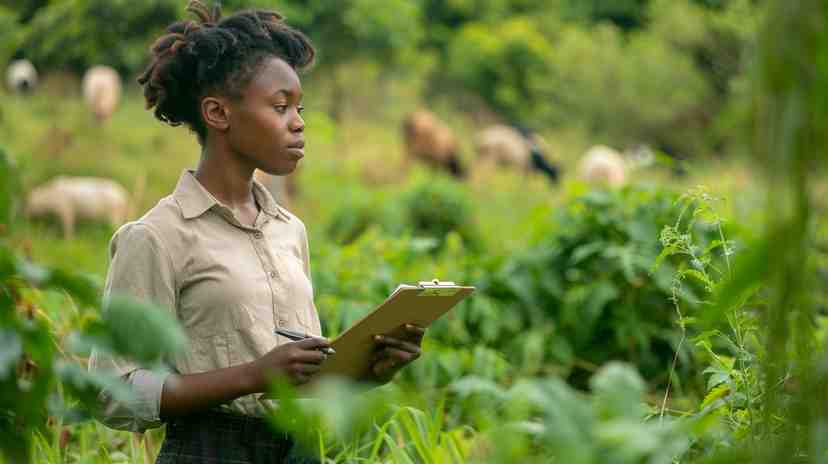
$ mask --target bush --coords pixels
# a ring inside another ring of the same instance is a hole
[[[455,37],[449,49],[448,75],[483,97],[490,105],[510,118],[528,120],[541,114],[549,102],[539,97],[531,83],[542,76],[545,80],[549,73],[548,59],[553,53],[552,46],[540,31],[537,23],[527,18],[516,17],[495,25],[477,22],[468,23]]]
[[[503,324],[499,333],[480,335],[513,352],[524,350],[523,341],[537,335],[544,345],[544,355],[559,363],[575,384],[581,384],[585,372],[610,360],[624,360],[637,364],[646,378],[665,383],[665,369],[670,363],[681,335],[671,303],[673,267],[667,262],[650,272],[660,249],[658,237],[662,227],[674,223],[677,213],[674,207],[676,195],[662,190],[629,187],[619,191],[595,191],[576,199],[558,215],[558,231],[538,245],[510,259],[483,284],[483,293],[493,299],[507,324]],[[689,306],[695,299],[688,290],[678,295]],[[686,361],[690,351],[686,349],[681,354]],[[477,331],[485,327],[477,324]]]
[[[443,177],[437,177],[417,184],[409,191],[403,195],[402,201],[406,224],[412,232],[414,236],[431,238],[436,241],[438,250],[442,247],[449,233],[454,232],[458,233],[466,245],[474,249],[479,245],[479,232],[473,218],[473,213],[470,200],[462,187],[455,182]]]
[[[327,227],[327,236],[337,243],[345,245],[351,243],[357,239],[371,227],[377,227],[386,232],[399,232],[401,227],[401,218],[387,207],[389,203],[374,200],[361,199],[357,198],[354,202],[339,207]]]

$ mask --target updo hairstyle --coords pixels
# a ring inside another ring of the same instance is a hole
[[[137,80],[143,86],[147,109],[153,109],[158,119],[172,126],[187,125],[196,133],[201,144],[206,139],[207,129],[201,115],[200,102],[206,95],[217,94],[240,99],[242,93],[266,58],[279,57],[296,71],[306,70],[314,61],[315,49],[306,36],[283,22],[283,17],[275,11],[259,10],[242,11],[222,19],[220,5],[209,9],[199,0],[191,0],[186,9],[197,17],[197,21],[186,20],[173,23],[151,47],[152,58],[150,64]]]

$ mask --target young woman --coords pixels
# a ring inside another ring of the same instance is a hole
[[[302,90],[298,72],[312,65],[315,52],[307,37],[285,24],[274,11],[244,11],[222,19],[217,8],[210,11],[196,0],[187,7],[199,20],[173,23],[152,47],[152,61],[138,81],[143,86],[147,105],[160,120],[174,126],[186,124],[196,135],[203,151],[196,171],[184,171],[175,190],[140,219],[123,226],[112,238],[106,294],[121,293],[153,302],[172,311],[190,338],[190,349],[170,360],[170,373],[162,375],[125,360],[93,353],[89,368],[117,372],[132,386],[138,400],[122,405],[102,395],[106,407],[101,420],[115,428],[140,431],[166,423],[168,429],[157,463],[294,462],[291,437],[271,433],[261,416],[278,404],[259,398],[273,375],[282,375],[297,385],[308,381],[326,357],[320,349],[329,345],[322,336],[310,280],[308,243],[304,223],[280,206],[252,176],[256,169],[275,175],[291,174],[305,154],[305,124],[302,118]],[[371,382],[388,382],[397,370],[418,357],[424,329],[407,326],[405,338],[379,337]],[[277,327],[314,334],[314,338],[293,342],[273,334]]]

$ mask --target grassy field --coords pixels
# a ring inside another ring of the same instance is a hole
[[[592,144],[578,129],[549,128],[543,132],[565,174],[561,185],[553,186],[538,176],[509,172],[473,173],[471,180],[461,185],[419,166],[409,173],[399,171],[403,152],[400,122],[406,112],[419,106],[403,83],[393,84],[379,103],[366,96],[354,96],[342,124],[333,123],[324,113],[324,83],[309,81],[304,92],[308,93],[307,155],[297,174],[299,193],[292,209],[308,226],[318,306],[331,336],[340,330],[397,283],[435,277],[478,284],[494,279],[490,274],[508,275],[512,258],[541,249],[550,239],[568,234],[575,225],[560,220],[583,215],[584,205],[575,200],[593,191],[576,178],[577,157]],[[426,343],[426,356],[390,389],[400,408],[384,416],[366,436],[339,435],[331,441],[320,441],[320,451],[332,462],[489,462],[520,458],[543,462],[543,450],[530,439],[497,428],[507,406],[488,413],[473,395],[465,397],[462,388],[488,388],[509,404],[513,389],[527,388],[524,382],[543,381],[546,394],[565,402],[571,395],[573,404],[590,404],[555,378],[564,371],[546,346],[551,322],[525,329],[525,342],[507,349],[501,341],[509,332],[510,313],[520,309],[492,291],[484,294],[460,316],[435,329],[435,338]],[[193,136],[183,128],[166,128],[143,109],[141,96],[131,87],[113,119],[98,127],[77,96],[52,88],[29,98],[1,94],[0,141],[17,162],[23,192],[56,175],[92,175],[115,179],[133,192],[144,178],[147,184],[135,201],[132,218],[138,217],[173,189],[181,171],[196,165],[200,150]],[[717,199],[709,201],[726,221],[727,233],[746,240],[757,226],[764,200],[749,160],[730,157],[700,157],[687,164],[687,174],[678,178],[661,165],[630,172],[630,182],[640,189],[663,189],[679,194],[702,184]],[[11,233],[13,245],[36,262],[87,273],[102,281],[107,268],[107,244],[113,230],[102,224],[82,224],[75,240],[63,240],[55,220],[17,221]],[[144,451],[125,433],[110,431],[93,422],[62,427],[56,425],[36,444],[38,462],[143,462]],[[418,201],[417,190],[434,185],[466,199],[469,222],[477,235],[475,247],[454,234],[438,253],[400,218]],[[82,319],[97,317],[60,294],[34,292],[32,298],[53,325],[56,343],[61,345]],[[343,245],[331,239],[332,222],[343,215],[357,215],[365,205],[386,211],[390,229],[374,226],[353,244]],[[435,108],[459,136],[465,162],[475,170],[471,139],[480,126],[475,117],[437,102]],[[672,374],[665,363],[660,379],[629,380],[629,389],[655,411],[661,404],[663,380]],[[694,390],[692,377],[674,387],[683,394],[669,400],[677,416],[692,413],[703,391]],[[582,361],[583,375],[627,381],[629,376]],[[652,303],[657,311],[672,314],[672,304],[667,297]],[[164,432],[151,432],[149,455],[154,454]],[[635,407],[622,413],[624,421],[643,414]],[[587,282],[601,275],[564,275]],[[655,247],[659,241],[657,229],[646,238]],[[335,430],[335,418],[318,419]],[[552,415],[551,406],[535,405]],[[452,345],[451,339],[468,340]],[[652,432],[640,430],[641,438]]]

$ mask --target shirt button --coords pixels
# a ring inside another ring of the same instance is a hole
[[[280,318],[278,321],[278,322],[280,326],[284,326],[288,324],[286,323],[289,322],[285,319]]]
[[[253,234],[256,239],[262,239],[263,237],[263,233],[260,231],[255,231],[254,234]]]
[[[275,271],[271,271],[268,273],[271,278],[276,278],[277,274]]]

